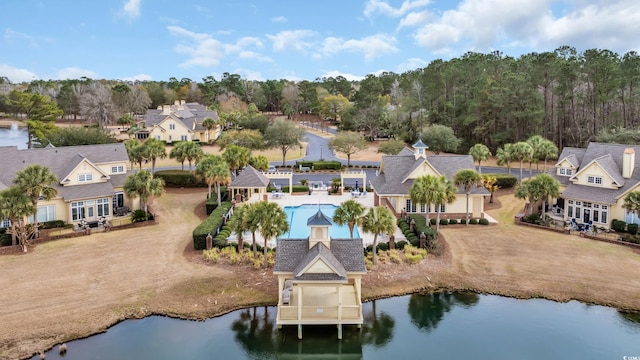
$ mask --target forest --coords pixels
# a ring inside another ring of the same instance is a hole
[[[278,80],[255,81],[244,79],[238,74],[225,73],[218,79],[208,76],[198,81],[186,78],[163,81],[128,82],[116,80],[97,80],[84,78],[72,80],[37,80],[24,84],[11,84],[14,89],[48,96],[55,101],[66,117],[94,120],[99,124],[111,124],[126,115],[144,114],[145,110],[182,99],[191,102],[197,102],[216,108],[221,115],[232,118],[234,113],[245,113],[249,107],[265,113],[280,113],[296,118],[303,114],[316,114],[336,123],[339,129],[360,131],[371,137],[393,137],[411,143],[432,125],[449,126],[460,140],[459,149],[463,152],[476,143],[486,144],[493,153],[506,143],[515,143],[536,135],[549,139],[560,149],[567,146],[582,147],[604,132],[635,128],[640,121],[640,56],[634,51],[621,55],[605,49],[591,49],[581,52],[570,46],[563,46],[553,51],[527,54],[514,58],[497,51],[486,53],[469,52],[458,58],[432,61],[428,66],[399,74],[388,72],[368,75],[360,81],[350,81],[341,76],[300,81]],[[16,96],[15,91],[0,96],[0,112],[17,114],[10,97]],[[0,85],[10,84],[8,78],[1,78]]]

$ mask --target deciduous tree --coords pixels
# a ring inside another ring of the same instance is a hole
[[[444,125],[435,124],[430,126],[422,133],[420,137],[423,142],[429,146],[429,149],[437,155],[441,152],[455,152],[458,148],[461,142],[461,140],[455,136],[452,128]]]
[[[347,157],[347,167],[350,167],[350,156],[362,150],[366,149],[369,146],[363,136],[358,133],[349,131],[339,131],[335,136],[335,137],[328,142],[328,147],[333,150],[345,154]]]
[[[286,154],[290,149],[301,145],[301,141],[303,141],[305,134],[304,130],[297,127],[294,122],[289,120],[277,119],[267,130],[265,134],[265,139],[267,147],[274,148],[279,148],[282,153],[282,165],[285,166]]]

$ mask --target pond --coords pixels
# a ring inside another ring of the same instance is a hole
[[[343,341],[337,340],[337,332],[334,326],[317,327],[303,326],[303,339],[298,341],[296,327],[288,327],[278,330],[275,324],[276,307],[262,307],[240,310],[202,322],[188,321],[155,316],[139,320],[128,320],[113,327],[105,333],[67,343],[68,351],[64,359],[125,359],[142,358],[165,359],[280,359],[284,358],[343,359],[410,359],[414,358],[457,359],[622,359],[640,355],[640,315],[619,312],[614,309],[575,302],[561,303],[538,299],[523,300],[464,292],[457,293],[416,294],[364,303],[365,322],[361,330],[353,326],[344,326]],[[47,359],[61,359],[56,347],[45,355]]]
[[[15,123],[13,123],[10,129],[0,128],[0,146],[16,146],[20,149],[27,149],[27,141],[28,141],[26,129],[19,129]]]

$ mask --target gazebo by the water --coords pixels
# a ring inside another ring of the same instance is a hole
[[[248,199],[254,194],[266,194],[270,180],[261,172],[257,170],[250,165],[247,165],[242,171],[227,187],[230,197],[234,199],[239,195],[240,197],[244,196],[244,199]]]

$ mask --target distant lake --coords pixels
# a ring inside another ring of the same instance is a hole
[[[337,340],[336,326],[303,326],[303,339],[298,341],[296,326],[286,326],[281,330],[276,329],[276,307],[257,307],[240,310],[215,318],[199,322],[152,316],[139,320],[128,320],[114,326],[104,333],[80,340],[68,342],[68,351],[64,359],[335,359],[573,359],[631,359],[635,356],[640,357],[640,314],[623,313],[607,307],[584,304],[576,301],[561,303],[538,299],[526,300],[464,292],[457,293],[415,294],[363,303],[364,323],[361,330],[353,326],[344,326],[343,340]],[[56,347],[46,354],[46,359],[61,359]]]
[[[21,129],[14,127],[11,129],[0,128],[0,146],[18,146],[19,149],[27,149],[27,144],[28,138],[26,129]]]

